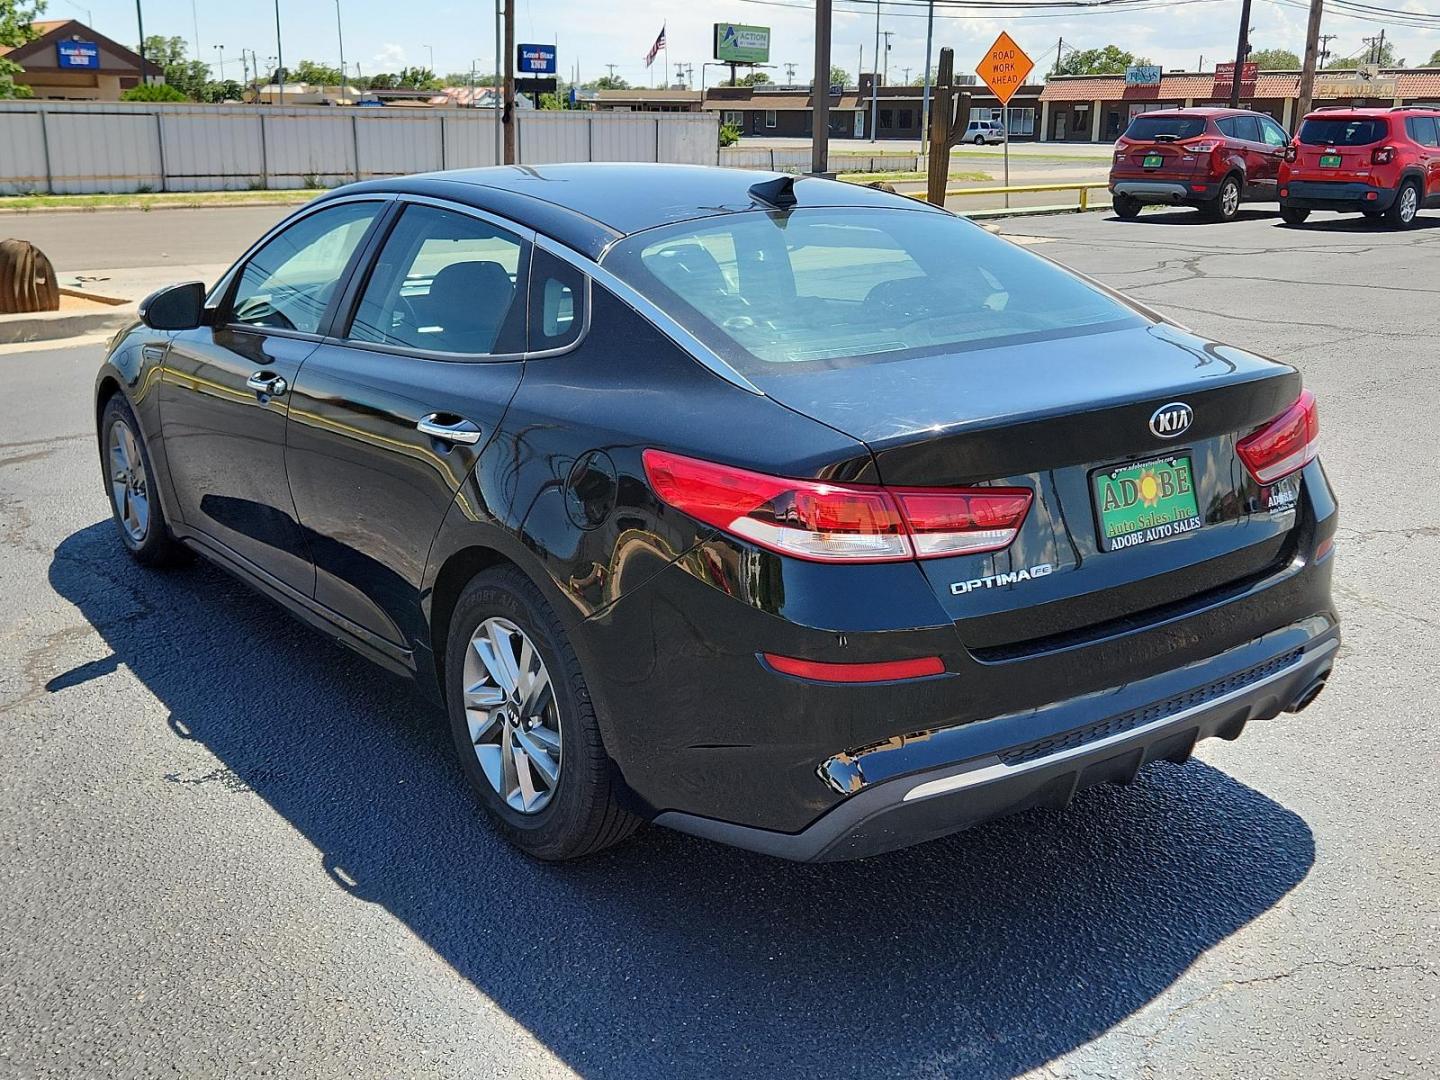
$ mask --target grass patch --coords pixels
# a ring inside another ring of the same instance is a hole
[[[0,213],[71,209],[75,210],[188,208],[257,205],[287,205],[305,203],[326,189],[301,189],[268,191],[230,191],[179,193],[156,193],[73,195],[34,195],[0,196]]]
[[[927,173],[918,171],[891,171],[887,172],[847,172],[837,174],[837,178],[843,181],[862,184],[876,182],[911,181],[921,181],[927,179]],[[973,171],[960,171],[952,170],[948,175],[949,180],[984,182],[990,181],[995,178],[987,172]]]

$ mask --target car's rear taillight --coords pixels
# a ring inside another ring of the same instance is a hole
[[[1218,148],[1222,143],[1214,140],[1204,140],[1186,145],[1185,149],[1190,152],[1200,154],[1207,154],[1212,152]]]
[[[982,553],[1007,547],[1014,539],[1029,509],[1033,494],[1028,489],[1008,488],[923,489],[841,484],[776,477],[651,449],[642,455],[650,485],[662,501],[699,520],[772,551],[816,562],[879,562]]]
[[[1374,165],[1383,165],[1390,164],[1394,159],[1396,149],[1392,146],[1379,147],[1372,151],[1371,163]]]
[[[1318,451],[1318,412],[1314,395],[1306,389],[1290,408],[1260,429],[1237,443],[1237,452],[1256,481],[1263,485],[1270,485],[1300,469],[1315,457]]]
[[[1286,146],[1284,154],[1284,160],[1288,162],[1295,162],[1298,157],[1298,148],[1294,143]]]

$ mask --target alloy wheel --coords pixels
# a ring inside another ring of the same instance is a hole
[[[1400,197],[1399,217],[1402,223],[1409,224],[1415,217],[1418,210],[1418,191],[1413,185],[1407,185],[1401,190]]]
[[[507,619],[496,617],[483,620],[471,636],[463,668],[463,703],[471,742],[477,759],[492,788],[513,811],[533,815],[545,809],[557,789],[562,763],[561,720],[548,671],[538,649],[524,631]]]
[[[150,517],[148,499],[148,483],[142,454],[135,434],[123,420],[116,420],[110,427],[107,442],[110,484],[116,515],[128,538],[136,545],[143,544],[148,533]]]
[[[1232,181],[1228,181],[1222,188],[1220,196],[1222,203],[1222,215],[1228,219],[1238,212],[1240,197],[1239,185]]]

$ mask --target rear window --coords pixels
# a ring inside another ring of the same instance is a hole
[[[901,209],[802,208],[787,212],[756,211],[660,227],[624,239],[607,254],[604,265],[670,314],[710,348],[742,371],[763,372],[775,365],[837,364],[988,347],[1014,341],[1099,331],[1144,323],[1132,309],[1036,256],[953,216]]]
[[[1322,119],[1308,118],[1303,122],[1298,137],[1300,142],[1309,145],[1340,146],[1363,146],[1380,141],[1388,136],[1388,127],[1384,120],[1376,118],[1354,117],[1327,117]]]
[[[1133,140],[1153,140],[1164,137],[1175,139],[1188,139],[1203,134],[1206,129],[1206,120],[1201,116],[1160,116],[1138,115],[1131,123],[1123,137]]]

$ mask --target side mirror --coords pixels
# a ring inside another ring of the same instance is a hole
[[[148,295],[139,306],[139,317],[143,324],[152,329],[166,331],[193,329],[203,324],[206,287],[203,282],[193,281],[168,286]]]

